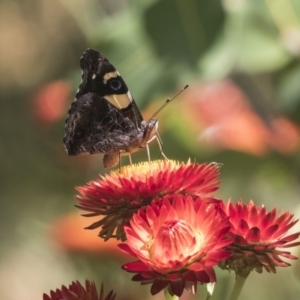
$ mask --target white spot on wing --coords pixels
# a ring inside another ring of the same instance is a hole
[[[96,74],[95,72],[92,76],[92,80],[94,80],[96,78]]]

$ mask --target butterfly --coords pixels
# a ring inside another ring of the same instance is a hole
[[[162,150],[162,144],[159,136],[157,132],[158,126],[158,120],[152,118],[149,120],[144,120],[134,100],[123,79],[115,68],[104,55],[93,49],[90,48],[85,51],[80,59],[80,64],[82,72],[82,81],[79,87],[74,100],[69,110],[65,123],[65,134],[63,140],[64,146],[68,155],[104,153],[103,161],[104,167],[108,168],[113,167],[120,163],[120,156],[128,155],[131,163],[131,154],[143,148],[147,148],[148,158],[150,161],[150,157],[148,145],[153,139],[157,139],[161,154],[166,158]]]

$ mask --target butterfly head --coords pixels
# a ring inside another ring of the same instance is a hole
[[[149,121],[144,120],[141,122],[143,133],[144,131],[142,147],[145,147],[147,143],[151,142],[155,137],[157,133],[158,127],[158,120],[154,119],[147,120]]]

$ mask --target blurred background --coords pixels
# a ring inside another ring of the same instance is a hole
[[[120,265],[127,260],[115,248],[114,242],[104,244],[97,236],[97,230],[85,232],[82,228],[90,224],[74,207],[75,186],[82,185],[109,171],[102,168],[102,155],[70,157],[65,153],[62,142],[66,114],[82,78],[78,60],[86,48],[92,47],[105,54],[123,76],[144,116],[149,118],[154,111],[187,83],[190,87],[159,114],[160,131],[164,144],[164,152],[169,158],[182,161],[217,162],[222,164],[221,173],[222,184],[218,194],[219,198],[247,201],[252,198],[257,205],[265,204],[269,210],[275,207],[282,211],[291,210],[299,219],[300,168],[299,141],[300,106],[300,0],[131,0],[22,0],[1,0],[0,5],[0,61],[1,133],[0,160],[1,164],[0,215],[0,298],[8,300],[42,299],[42,294],[75,280],[83,281],[87,279],[105,283],[106,292],[112,288],[117,292],[117,299],[163,299],[161,294],[150,298],[149,286],[142,287],[137,283],[131,283],[131,275],[120,270]],[[251,273],[240,299],[300,299],[300,263],[295,261],[290,268],[278,269],[277,275]],[[226,299],[234,280],[234,274],[221,271],[218,276],[215,299]],[[146,153],[141,151],[133,156],[134,162],[146,160]],[[161,158],[154,142],[151,147],[152,159]],[[199,289],[199,297],[204,297],[204,290]],[[196,299],[186,294],[182,299]],[[299,249],[292,252],[299,256]],[[124,157],[123,164],[129,163]]]

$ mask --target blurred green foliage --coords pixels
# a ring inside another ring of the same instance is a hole
[[[79,58],[86,48],[92,47],[104,53],[114,64],[125,79],[139,107],[144,110],[155,98],[157,107],[168,97],[187,83],[191,85],[229,78],[247,95],[251,107],[266,124],[277,115],[283,116],[300,126],[300,0],[209,0],[87,0],[31,0],[15,1],[1,0],[0,5],[0,66],[1,120],[2,124],[0,128],[1,222],[0,298],[9,300],[42,298],[42,293],[75,279],[84,279],[87,274],[94,280],[108,279],[110,286],[114,285],[114,274],[109,273],[110,268],[115,270],[116,263],[113,258],[110,266],[107,258],[90,258],[88,254],[74,258],[57,250],[50,238],[49,229],[56,218],[71,211],[74,204],[74,186],[96,178],[98,173],[104,174],[100,155],[87,158],[67,157],[62,146],[64,118],[45,126],[33,113],[35,92],[50,81],[63,80],[71,84],[72,92],[68,104],[72,101],[80,80]],[[160,123],[164,129],[162,136],[166,154],[171,158],[185,161],[190,157],[198,161],[216,161],[224,165],[221,170],[222,182],[219,197],[226,199],[231,197],[235,200],[241,197],[247,202],[251,197],[259,204],[266,204],[269,209],[277,206],[283,210],[290,209],[299,217],[300,163],[299,150],[287,155],[272,151],[262,157],[227,149],[219,150],[209,148],[196,142],[194,131],[185,124],[175,102],[161,114]],[[299,299],[299,278],[291,278],[289,285],[280,283],[292,270],[280,270],[278,275],[251,275],[251,283],[247,283],[242,299],[253,299],[251,286],[255,285],[257,292],[254,299]],[[233,280],[233,274],[226,275],[222,272],[216,292],[223,296],[227,293],[228,275]],[[115,272],[120,291],[128,284],[129,276]],[[134,161],[144,160],[146,156],[142,151],[134,156]],[[154,145],[152,157],[156,158],[160,155]],[[116,299],[129,299],[125,297],[121,295]],[[183,97],[175,101],[184,101]]]

